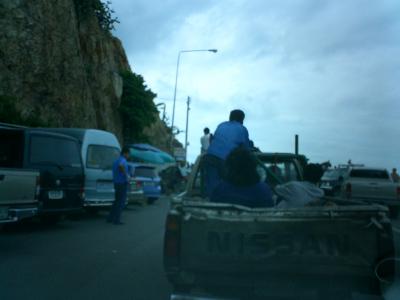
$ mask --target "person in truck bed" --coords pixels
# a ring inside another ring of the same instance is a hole
[[[291,181],[285,184],[279,185],[275,187],[275,192],[278,196],[281,201],[277,205],[278,208],[291,208],[302,207],[320,199],[324,194],[323,190],[317,187],[316,185],[322,176],[323,172],[321,167],[316,164],[308,164],[304,169],[304,181]]]
[[[211,196],[211,202],[228,203],[241,205],[251,207],[272,207],[274,204],[272,198],[272,193],[270,187],[264,182],[260,182],[260,177],[257,171],[257,161],[254,155],[249,150],[242,147],[239,147],[232,151],[226,159],[225,168],[226,172],[224,180],[217,185]]]
[[[224,171],[224,162],[231,151],[237,147],[241,146],[247,149],[250,149],[249,135],[247,129],[243,124],[245,116],[244,111],[236,109],[230,112],[229,121],[219,124],[214,134],[206,154],[203,159],[203,167],[205,174],[205,182],[206,196],[210,197],[214,189],[222,179]]]

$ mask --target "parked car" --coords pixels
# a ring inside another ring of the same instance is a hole
[[[336,196],[340,194],[341,188],[345,179],[348,175],[349,170],[346,168],[337,168],[335,169],[329,169],[325,171],[320,181],[319,187],[325,192],[325,195],[330,196]]]
[[[118,141],[115,135],[107,131],[92,129],[53,128],[47,130],[64,134],[71,136],[79,140],[80,150],[84,168],[85,180],[84,188],[85,194],[84,203],[84,207],[92,210],[101,207],[111,206],[114,200],[114,191],[112,169],[113,162],[118,158],[121,149]]]
[[[349,199],[381,204],[387,205],[390,209],[391,215],[394,217],[398,215],[400,202],[400,186],[398,183],[394,183],[391,179],[389,173],[386,169],[382,168],[354,167],[350,169],[348,178],[345,181],[342,188],[342,197]]]
[[[38,198],[40,189],[40,174],[38,170],[28,170],[22,168],[21,161],[18,157],[19,151],[15,151],[19,146],[19,141],[11,137],[16,133],[12,130],[0,130],[0,158],[0,224],[3,223],[15,222],[27,218],[35,216],[38,210]]]
[[[131,180],[131,188],[135,190],[142,189],[144,194],[145,199],[146,199],[148,204],[154,203],[161,195],[161,180],[157,173],[156,168],[151,165],[136,163],[128,163],[130,172]]]
[[[0,128],[0,132],[2,144],[6,144],[12,147],[13,155],[8,162],[15,168],[30,170],[38,170],[40,173],[40,190],[38,194],[39,208],[39,215],[49,220],[56,221],[61,215],[76,212],[82,209],[84,176],[79,149],[78,140],[69,136],[40,129],[24,128]]]

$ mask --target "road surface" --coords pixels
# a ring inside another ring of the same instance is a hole
[[[78,220],[65,220],[54,226],[46,226],[37,222],[4,228],[0,232],[0,300],[14,299],[132,299],[136,300],[169,299],[171,288],[163,272],[162,255],[163,234],[165,218],[168,208],[167,198],[161,198],[154,205],[143,207],[133,205],[132,210],[122,212],[125,225],[113,225],[105,222],[106,212],[101,212],[96,215],[87,215]]]
[[[165,217],[168,209],[168,199],[162,198],[153,205],[144,207],[134,206],[123,212],[124,225],[113,225],[105,222],[106,212],[101,212],[96,215],[86,215],[78,220],[66,220],[55,226],[44,225],[37,221],[6,228],[0,231],[0,300],[30,299],[72,299],[76,300],[85,299],[107,300],[112,299],[155,300],[169,299],[172,289],[164,275],[162,261],[162,248]],[[386,300],[400,299],[400,282],[388,290]],[[400,220],[395,220],[394,224],[396,231],[395,236],[398,254],[400,257]],[[383,299],[377,297],[367,299]],[[400,264],[396,270],[400,270]]]

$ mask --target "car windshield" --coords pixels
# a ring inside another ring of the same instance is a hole
[[[322,179],[323,180],[336,180],[343,174],[340,171],[336,170],[328,170],[323,174]]]

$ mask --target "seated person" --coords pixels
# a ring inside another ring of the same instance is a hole
[[[253,208],[258,207],[273,207],[272,192],[268,185],[264,182],[260,182],[260,177],[257,171],[257,161],[254,155],[249,150],[242,147],[240,147],[233,150],[228,156],[225,163],[225,168],[226,172],[224,180],[221,181],[214,190],[209,201],[214,202],[236,204],[246,206]]]
[[[275,191],[278,196],[282,201],[278,203],[277,208],[290,208],[303,207],[306,205],[312,204],[312,202],[317,201],[324,196],[324,191],[316,186],[316,185],[322,176],[323,172],[320,166],[316,164],[308,164],[304,170],[304,181],[291,181],[285,184],[279,185],[275,187]]]

